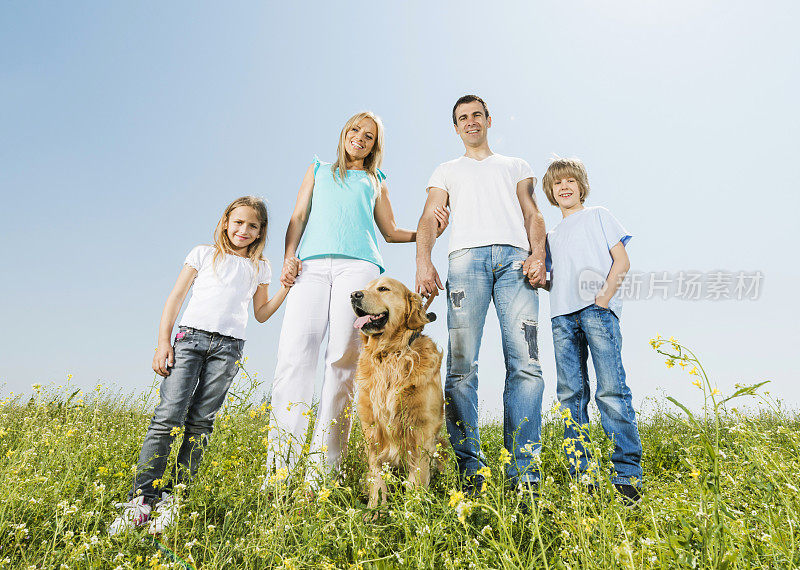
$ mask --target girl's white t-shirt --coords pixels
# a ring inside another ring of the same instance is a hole
[[[271,268],[266,260],[259,261],[257,276],[251,259],[228,254],[224,254],[218,257],[216,266],[213,262],[214,246],[200,245],[191,250],[185,260],[185,264],[197,270],[197,275],[193,284],[191,297],[180,321],[180,325],[217,333],[243,340],[247,339],[245,331],[248,318],[247,309],[258,285],[271,283]]]
[[[506,244],[529,250],[530,246],[524,223],[524,218],[517,194],[517,183],[527,178],[532,178],[535,187],[536,179],[531,168],[524,159],[493,154],[480,161],[464,156],[439,165],[429,179],[427,188],[436,187],[448,192],[452,215],[448,253],[465,248],[493,245]]]

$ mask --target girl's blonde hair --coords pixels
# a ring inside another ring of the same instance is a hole
[[[365,118],[369,118],[375,122],[377,130],[373,148],[370,153],[364,160],[364,169],[374,186],[377,195],[380,189],[380,181],[378,170],[382,164],[384,148],[384,130],[381,118],[370,111],[364,111],[351,116],[344,126],[340,134],[337,150],[337,160],[330,166],[335,180],[338,176],[342,183],[347,175],[347,164],[346,137],[352,127]]]
[[[248,246],[247,255],[253,265],[256,277],[259,270],[259,263],[263,259],[263,251],[266,244],[266,240],[268,221],[268,213],[266,205],[262,199],[254,196],[243,196],[235,200],[228,205],[220,219],[214,232],[214,242],[215,250],[213,258],[213,264],[215,268],[217,261],[223,254],[234,254],[234,247],[227,233],[227,226],[231,212],[238,207],[245,206],[252,208],[256,212],[260,223],[259,236]]]
[[[544,193],[552,205],[559,206],[553,194],[553,185],[556,181],[568,178],[573,178],[578,182],[580,197],[580,202],[583,204],[590,191],[590,187],[588,181],[588,175],[584,165],[580,159],[576,158],[563,158],[554,156],[544,176],[542,181]]]

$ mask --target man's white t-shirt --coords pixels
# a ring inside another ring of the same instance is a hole
[[[536,179],[530,166],[523,159],[494,154],[480,161],[464,156],[439,165],[429,179],[428,186],[443,189],[448,193],[452,215],[448,253],[461,249],[498,244],[506,244],[529,250],[530,246],[524,223],[523,213],[516,193],[517,183],[527,178],[532,178],[535,187]]]

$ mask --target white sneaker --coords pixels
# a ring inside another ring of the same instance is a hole
[[[151,517],[150,524],[148,531],[150,534],[155,535],[163,533],[165,529],[174,523],[178,514],[178,499],[174,495],[164,492],[160,501],[156,504],[154,516]]]
[[[152,509],[151,505],[145,502],[145,496],[139,496],[132,500],[124,503],[116,503],[115,508],[122,508],[122,512],[111,524],[108,531],[111,536],[127,531],[133,528],[137,528],[143,525],[149,520]]]

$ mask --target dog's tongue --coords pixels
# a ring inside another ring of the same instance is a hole
[[[372,315],[366,315],[359,317],[355,320],[354,324],[354,328],[359,329],[359,330],[365,325],[376,318]]]

